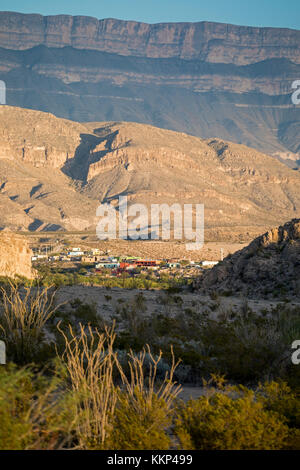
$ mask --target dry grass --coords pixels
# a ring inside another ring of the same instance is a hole
[[[136,356],[132,351],[129,354],[129,359],[128,363],[130,371],[130,375],[128,379],[119,363],[117,363],[121,378],[129,399],[136,412],[139,412],[140,401],[137,397],[141,395],[144,397],[144,403],[146,408],[151,409],[154,397],[164,401],[167,409],[169,412],[175,399],[181,391],[181,386],[176,384],[173,380],[175,371],[180,362],[181,361],[176,362],[172,349],[172,364],[169,372],[166,372],[164,380],[159,385],[157,379],[157,371],[158,365],[162,358],[162,351],[156,359],[152,354],[149,345],[147,345],[147,352],[145,349]],[[145,365],[146,351],[150,357],[149,372],[146,379],[144,371],[145,371]]]
[[[0,325],[0,331],[14,361],[18,363],[28,363],[35,355],[41,344],[43,338],[44,328],[46,323],[57,310],[60,306],[55,304],[55,296],[56,292],[50,287],[43,288],[30,286],[21,288],[16,284],[10,281],[8,288],[2,287],[0,289],[2,296],[1,302]]]
[[[170,371],[166,373],[165,378],[160,384],[157,379],[157,368],[162,356],[161,353],[157,359],[153,357],[148,346],[147,351],[150,358],[150,369],[145,363],[146,349],[137,356],[130,352],[128,361],[129,371],[128,377],[124,371],[113,348],[115,339],[114,326],[110,328],[106,327],[104,332],[100,333],[97,329],[93,330],[91,326],[85,327],[80,324],[78,335],[74,331],[70,325],[68,332],[63,332],[58,324],[58,328],[64,338],[65,344],[65,350],[61,358],[65,364],[76,403],[75,410],[76,432],[79,449],[105,449],[114,445],[117,430],[114,428],[116,412],[119,406],[125,406],[136,416],[142,417],[146,414],[157,413],[156,409],[158,401],[162,404],[166,415],[171,413],[172,404],[182,388],[173,382],[174,373],[177,366],[174,355]]]
[[[111,430],[111,418],[113,415],[117,400],[117,392],[113,378],[114,366],[117,360],[113,347],[115,336],[113,329],[106,328],[104,333],[100,333],[88,326],[87,331],[81,324],[79,326],[80,330],[79,335],[75,334],[71,326],[69,326],[68,336],[58,327],[65,340],[65,351],[62,358],[66,365],[67,370],[71,383],[72,391],[77,395],[77,403],[76,412],[78,416],[77,423],[77,434],[80,448],[103,447],[106,439]]]

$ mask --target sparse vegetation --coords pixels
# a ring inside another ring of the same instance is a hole
[[[0,313],[0,337],[5,341],[12,360],[18,363],[27,363],[36,359],[41,353],[42,348],[46,346],[45,335],[45,325],[54,314],[59,307],[54,304],[55,292],[51,287],[41,288],[32,286],[28,287],[20,287],[17,283],[10,282],[6,287],[0,287],[1,296]]]
[[[222,302],[221,298],[211,299],[199,309],[196,303],[185,309],[182,296],[168,291],[162,292],[156,305],[158,313],[148,312],[147,294],[139,291],[130,301],[114,302],[114,295],[107,295],[107,302],[116,304],[115,322],[104,321],[97,311],[96,305],[85,303],[75,297],[69,306],[56,306],[54,288],[23,287],[22,283],[13,285],[9,283],[2,287],[1,334],[7,343],[9,366],[0,369],[0,449],[168,449],[172,448],[193,449],[300,449],[299,382],[298,370],[290,362],[290,342],[299,332],[299,308],[281,304],[270,310],[254,313],[245,298],[240,304],[240,309],[210,308]],[[176,382],[201,384],[204,379],[203,396],[185,403],[178,399],[180,387]],[[242,385],[226,385],[222,373],[231,381]],[[52,346],[45,355],[44,348],[49,348],[49,337]]]
[[[180,406],[175,427],[175,432],[183,449],[200,450],[275,450],[286,448],[289,444],[289,436],[291,432],[288,427],[283,416],[267,407],[267,400],[261,401],[254,392],[244,387],[227,387],[219,379],[217,389],[213,388],[210,382],[206,383],[204,395],[196,400],[191,400],[186,404]]]

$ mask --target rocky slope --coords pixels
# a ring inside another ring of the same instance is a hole
[[[185,134],[161,129],[148,125],[133,123],[107,122],[81,124],[57,118],[50,114],[2,105],[0,109],[0,205],[1,211],[0,228],[10,227],[15,230],[94,230],[97,222],[96,209],[100,201],[110,201],[117,205],[119,195],[128,195],[129,203],[144,203],[149,207],[149,203],[205,203],[205,227],[213,239],[248,239],[283,221],[300,215],[300,175],[274,159],[253,149],[219,139],[202,139]]]
[[[295,297],[300,298],[300,219],[293,219],[293,220],[277,228],[271,230],[256,239],[247,247],[229,256],[222,262],[204,274],[202,278],[196,283],[197,289],[232,293],[232,295],[241,294],[259,297],[274,297],[288,298]]]
[[[183,131],[205,138],[217,137],[250,146],[275,156],[296,169],[300,163],[300,154],[298,138],[300,127],[300,108],[291,103],[291,83],[300,78],[300,31],[271,28],[252,28],[213,23],[148,24],[110,19],[102,20],[86,17],[25,15],[3,11],[0,15],[0,79],[7,83],[7,104],[50,112],[58,116],[79,121],[131,121],[145,123],[177,131]]]
[[[32,270],[31,261],[32,252],[29,246],[26,238],[13,234],[8,231],[0,234],[0,276],[7,276],[13,278],[17,275],[27,277],[25,278],[32,279],[35,275],[33,268]]]

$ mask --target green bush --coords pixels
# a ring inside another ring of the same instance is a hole
[[[134,392],[134,400],[130,400],[127,394],[120,394],[118,404],[115,413],[113,425],[114,429],[111,442],[109,443],[111,449],[124,450],[166,450],[170,448],[170,438],[167,432],[171,422],[165,400],[160,398],[154,393],[152,397],[151,404],[147,403],[145,396],[142,392],[137,389]]]
[[[95,326],[99,325],[100,317],[98,317],[97,312],[97,306],[94,304],[83,304],[82,302],[82,304],[78,306],[73,314],[74,314],[75,318],[84,324],[92,324],[90,325]]]
[[[298,450],[300,449],[300,405],[299,382],[298,385],[298,390],[293,390],[284,382],[277,382],[273,381],[259,386],[257,396],[267,410],[277,413],[289,426],[289,438],[286,448]]]
[[[22,450],[30,443],[33,431],[31,423],[28,416],[30,408],[30,403],[33,395],[32,378],[31,373],[27,370],[17,370],[11,366],[8,369],[0,368],[0,450]]]
[[[12,364],[0,369],[0,450],[30,450],[67,448],[73,443],[75,423],[74,416],[74,406],[76,402],[73,395],[69,393],[64,385],[64,377],[63,368],[56,363],[55,372],[52,376],[43,375],[29,368],[19,368]]]
[[[210,359],[209,370],[224,374],[229,378],[244,383],[270,379],[277,377],[287,377],[291,370],[290,347],[294,338],[298,338],[300,333],[299,309],[280,306],[268,313],[260,314],[253,312],[245,302],[238,313],[226,312],[221,319],[215,320],[208,319],[203,325],[200,333],[200,337]]]
[[[182,405],[179,411],[175,426],[175,432],[179,440],[182,449],[191,450],[271,450],[282,449],[286,447],[289,435],[289,429],[284,420],[277,412],[265,409],[263,402],[258,400],[253,392],[245,388],[241,389],[226,388],[220,391],[215,390],[196,400],[190,400],[186,405]]]

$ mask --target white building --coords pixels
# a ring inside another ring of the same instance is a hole
[[[68,252],[68,257],[79,257],[84,255],[84,252],[82,251],[73,251],[75,250]]]
[[[121,263],[109,262],[101,262],[95,265],[96,269],[115,269],[119,268],[120,264]]]
[[[94,248],[89,251],[93,254],[91,255],[100,255],[100,249],[96,248]]]

